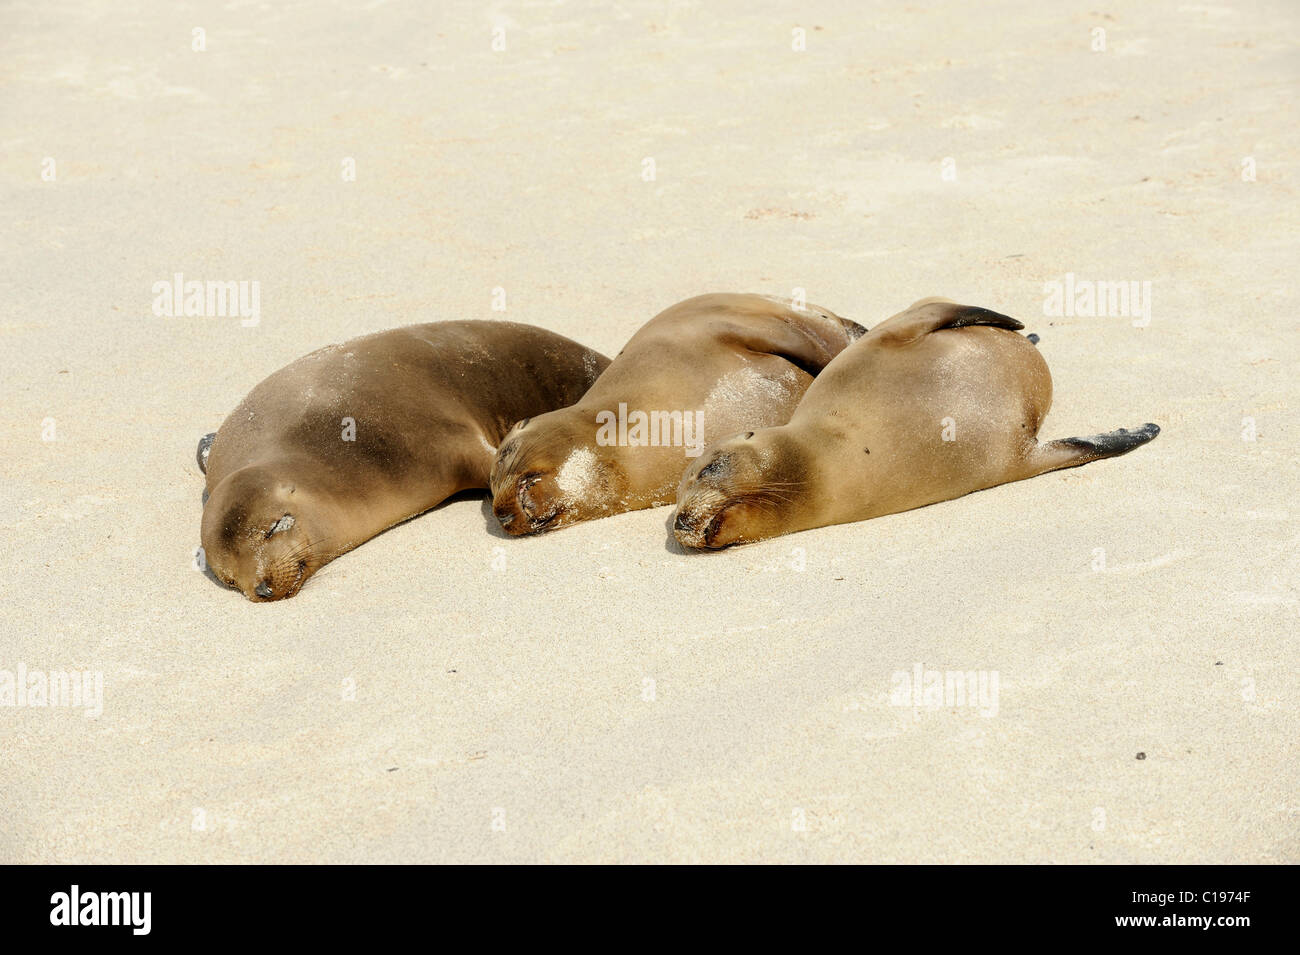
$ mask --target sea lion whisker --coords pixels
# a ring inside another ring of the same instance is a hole
[[[273,565],[277,569],[297,562],[310,555],[318,553],[320,548],[324,545],[332,542],[336,538],[320,538],[306,541],[286,554],[278,558]]]
[[[314,541],[309,541],[299,545],[284,554],[277,557],[274,563],[278,566],[294,562],[305,554],[310,552],[313,547],[318,543]]]
[[[796,503],[796,498],[789,495],[774,491],[768,488],[761,488],[749,493],[748,497],[753,500],[774,503],[792,504]]]

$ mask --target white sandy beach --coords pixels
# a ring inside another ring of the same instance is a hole
[[[616,3],[82,3],[24,0],[0,10],[0,288],[0,671],[102,673],[102,714],[66,707],[0,706],[0,862],[1300,862],[1300,558],[1297,289],[1298,9],[1282,0],[1223,5],[1174,2],[931,4]],[[287,602],[254,605],[193,569],[203,486],[193,449],[260,379],[315,347],[406,323],[468,318],[540,324],[612,355],[655,312],[689,295],[729,289],[789,296],[793,292],[871,326],[923,296],[940,295],[1014,315],[1038,334],[1056,386],[1045,439],[1158,423],[1163,434],[1132,454],[899,515],[700,556],[670,543],[667,508],[628,514],[529,539],[505,539],[480,496],[465,495],[344,555]],[[174,276],[260,283],[260,318],[155,316],[153,284]],[[1044,314],[1045,285],[1074,280],[1150,282],[1150,318]],[[896,704],[894,675],[916,669],[997,674],[996,706]]]

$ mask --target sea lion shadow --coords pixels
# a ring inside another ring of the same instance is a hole
[[[471,500],[476,496],[485,494],[484,489],[469,489],[452,495],[426,510],[422,511],[396,523],[351,549],[355,550],[395,529],[441,509],[455,502]],[[205,561],[202,569],[203,575],[220,588],[224,590],[238,590],[229,586],[216,575]],[[333,560],[315,572],[307,583],[311,583],[318,578],[325,576],[332,568]],[[495,529],[497,536],[504,538],[508,536],[499,527]],[[208,496],[205,488],[203,498],[205,505]],[[489,507],[490,516],[490,497],[485,500]],[[339,557],[348,556],[344,554]]]
[[[717,556],[722,552],[717,550],[705,550],[684,547],[677,541],[673,531],[673,525],[676,508],[670,507],[664,523],[666,537],[664,548],[666,552],[675,556],[694,558]]]
[[[203,575],[209,579],[215,585],[224,590],[234,590],[235,588],[230,587],[216,575],[209,566],[205,562],[202,570]]]
[[[230,587],[218,577],[204,559],[201,571],[204,576],[221,589],[226,590],[234,590]],[[210,496],[206,484],[201,492],[201,504],[205,507]]]
[[[490,535],[502,540],[512,539],[501,526],[495,515],[493,508],[493,499],[491,494],[486,494],[483,499],[481,509],[485,523],[485,528]]]

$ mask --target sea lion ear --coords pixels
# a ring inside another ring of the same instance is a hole
[[[288,530],[294,526],[295,520],[291,514],[284,514],[281,518],[274,522],[265,535],[268,539],[278,533]]]

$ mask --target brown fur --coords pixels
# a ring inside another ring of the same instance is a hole
[[[608,364],[608,359],[568,339],[536,327],[497,321],[457,321],[408,326],[371,335],[313,352],[268,377],[231,413],[212,442],[206,469],[208,493],[200,531],[206,559],[215,576],[255,601],[292,597],[318,568],[395,524],[433,507],[460,490],[486,488],[497,446],[516,421],[574,403]],[[343,440],[345,417],[355,421],[355,440]]]
[[[682,472],[691,460],[682,446],[604,446],[597,441],[598,415],[625,406],[631,411],[679,411],[702,414],[703,443],[743,427],[763,427],[786,422],[816,374],[865,329],[815,306],[796,310],[789,302],[751,294],[711,294],[685,300],[662,312],[640,329],[578,404],[520,423],[502,446],[492,473],[494,511],[508,534],[531,534],[610,514],[670,503]]]
[[[928,298],[876,327],[831,363],[812,385],[787,425],[730,437],[713,445],[685,475],[678,490],[674,535],[686,547],[717,548],[819,526],[859,521],[958,497],[974,491],[1121,454],[1153,438],[1159,429],[1152,424],[1136,431],[1040,443],[1036,435],[1052,401],[1051,377],[1038,350],[1017,332],[1022,324],[998,313]],[[952,440],[945,440],[945,423],[951,421]]]

